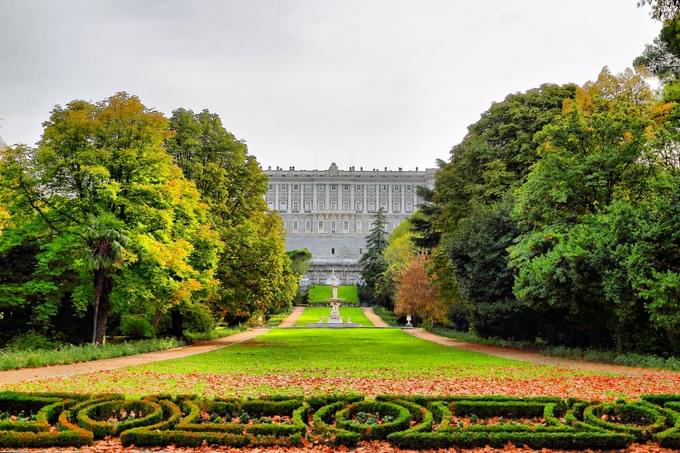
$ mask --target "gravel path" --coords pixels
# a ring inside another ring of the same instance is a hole
[[[420,328],[402,330],[407,333],[418,338],[446,346],[478,352],[498,357],[534,363],[544,365],[550,365],[563,368],[619,374],[629,376],[669,375],[676,373],[666,370],[628,367],[620,365],[592,362],[548,356],[535,352],[527,351],[470,343],[453,339],[436,334]]]
[[[386,327],[390,327],[386,322],[375,313],[372,307],[363,307],[362,310],[365,316],[372,322],[375,327],[379,327],[383,328]]]
[[[148,353],[116,358],[90,361],[65,365],[59,365],[35,368],[26,368],[0,372],[0,385],[56,377],[65,377],[87,373],[110,370],[179,358],[212,351],[228,346],[244,342],[263,334],[271,330],[266,328],[255,328],[222,338],[181,347]]]
[[[300,306],[296,306],[288,317],[283,320],[278,326],[284,328],[289,327],[293,327],[300,317],[304,311],[304,307]]]

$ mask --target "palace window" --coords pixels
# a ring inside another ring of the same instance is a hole
[[[393,212],[400,212],[401,209],[400,202],[394,202],[393,205]]]
[[[312,188],[312,184],[304,184],[304,191],[307,192],[311,192]]]
[[[343,184],[343,191],[347,191],[346,192],[350,191],[350,185],[348,184]]]
[[[331,248],[331,254],[334,255],[335,253],[335,248]]]
[[[343,224],[343,231],[344,233],[348,233],[349,231],[349,223],[348,221],[344,221]]]
[[[337,202],[333,202],[335,201],[331,202],[331,211],[336,211],[337,209]]]
[[[406,192],[412,192],[412,185],[406,185]]]
[[[381,187],[381,191],[386,192],[388,191],[388,185],[382,185]]]
[[[296,220],[294,221],[293,222],[293,232],[298,232],[298,221]]]
[[[318,232],[322,233],[324,230],[324,223],[323,221],[319,221],[318,224]]]
[[[332,221],[331,224],[331,233],[334,234],[335,234],[336,230],[336,221]]]
[[[369,201],[368,206],[368,211],[371,212],[375,212],[376,210],[375,206],[375,202],[373,201]]]
[[[412,210],[412,204],[411,202],[407,202],[406,205],[406,212],[411,212]]]
[[[293,191],[298,192],[299,190],[299,184],[293,184]]]
[[[325,190],[325,184],[318,184],[317,187],[318,192],[324,192]]]
[[[357,201],[356,204],[356,210],[357,212],[361,212],[363,209],[363,203],[361,201]]]
[[[287,202],[285,201],[281,201],[279,205],[279,210],[284,212],[287,211]]]
[[[279,187],[280,190],[287,190],[287,184],[280,184]]]
[[[363,185],[361,184],[356,184],[355,189],[357,191],[362,191],[363,189]]]
[[[299,212],[299,202],[297,201],[293,201],[292,206],[292,211],[295,212]]]
[[[325,201],[318,201],[318,210],[323,211],[325,209],[324,202]]]
[[[343,211],[348,211],[349,209],[349,202],[343,202]]]
[[[268,184],[268,189],[269,191],[273,191],[274,187],[274,185],[272,184]]]
[[[330,190],[333,192],[337,191],[337,184],[331,184],[330,186]]]
[[[362,230],[362,222],[360,221],[356,221],[356,230],[357,232],[361,232]]]
[[[304,206],[305,213],[306,212],[311,212],[311,202],[309,201],[305,201]]]
[[[377,187],[373,184],[369,184],[371,185],[368,185],[368,191],[371,192],[375,192],[376,188]]]
[[[307,232],[311,232],[311,222],[310,220],[306,220],[305,223],[305,231]]]

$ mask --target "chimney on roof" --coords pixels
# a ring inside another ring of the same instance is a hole
[[[418,171],[418,167],[416,167],[415,169],[416,173]]]
[[[363,167],[361,165],[360,170],[361,171],[363,171]]]
[[[384,167],[384,171],[387,171],[387,167]]]
[[[401,172],[402,171],[402,167],[398,167],[398,171]]]

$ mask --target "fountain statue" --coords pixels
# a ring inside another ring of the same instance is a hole
[[[348,318],[347,322],[343,322],[343,318],[340,314],[340,309],[341,301],[338,296],[338,289],[340,285],[340,280],[335,274],[334,268],[332,273],[326,281],[326,283],[330,285],[332,290],[332,296],[330,300],[331,310],[330,315],[324,323],[322,318],[318,323],[307,324],[310,327],[361,327],[361,324],[352,323],[350,319]]]
[[[334,324],[338,323],[342,324],[343,320],[339,313],[340,301],[338,295],[339,280],[335,274],[334,269],[330,279],[332,289],[331,308],[331,312],[327,322],[330,324]]]

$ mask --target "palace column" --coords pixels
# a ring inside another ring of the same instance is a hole
[[[362,188],[363,190],[363,199],[362,212],[365,213],[367,212],[367,191],[368,185],[364,183]]]
[[[392,205],[392,191],[393,187],[392,183],[387,185],[388,189],[388,206],[387,213],[391,213],[393,212]]]
[[[325,196],[324,211],[329,211],[330,209],[329,200],[330,184],[325,184],[325,188],[324,190]]]
[[[317,207],[317,185],[316,183],[312,183],[312,210],[311,208],[312,213],[313,213],[317,212],[318,208]]]
[[[275,201],[274,210],[279,211],[279,183],[276,183],[274,184],[275,188]]]
[[[356,212],[355,197],[355,190],[356,184],[352,183],[350,185],[350,211],[352,212]]]
[[[288,187],[287,194],[287,212],[292,212],[292,207],[293,209],[292,202],[292,185],[291,183],[287,183],[287,189]]]
[[[406,213],[405,200],[405,189],[406,185],[402,183],[400,186],[401,198],[401,208],[400,212]]]
[[[342,212],[343,210],[343,185],[342,181],[338,183],[338,211]]]

